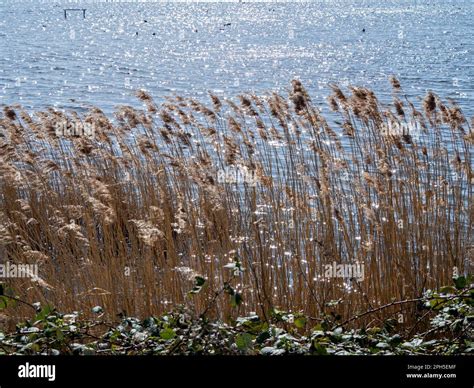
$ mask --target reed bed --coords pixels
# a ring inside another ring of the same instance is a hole
[[[474,212],[472,147],[474,143],[473,118],[469,121],[454,102],[446,102],[431,92],[414,104],[405,96],[399,82],[392,77],[393,103],[383,105],[369,88],[349,87],[346,91],[333,84],[325,113],[314,104],[301,82],[294,80],[285,97],[273,92],[263,96],[250,94],[227,100],[210,93],[209,104],[175,95],[159,106],[145,90],[137,93],[144,109],[120,106],[112,119],[96,107],[84,114],[49,109],[31,114],[18,106],[6,107],[0,120],[0,262],[39,264],[38,278],[5,280],[24,301],[48,303],[63,311],[87,311],[100,304],[109,318],[121,314],[143,317],[163,313],[178,305],[187,305],[193,312],[225,320],[255,312],[266,320],[275,309],[302,313],[317,320],[332,311],[344,319],[391,302],[420,297],[425,290],[449,284],[454,273],[470,273],[474,253],[473,230]],[[355,322],[354,326],[401,315],[408,322],[419,314],[416,304],[399,304]],[[363,279],[325,276],[326,265],[360,263],[364,269]],[[16,319],[29,315],[22,303],[6,312]]]

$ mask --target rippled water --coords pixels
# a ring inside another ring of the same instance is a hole
[[[327,83],[332,81],[370,86],[383,96],[390,93],[388,78],[391,74],[398,75],[406,92],[411,95],[419,95],[429,88],[443,96],[455,98],[469,115],[473,113],[474,86],[473,49],[474,1],[375,0],[359,1],[334,1],[322,0],[309,3],[174,3],[88,3],[34,2],[5,0],[0,5],[0,104],[20,103],[29,108],[37,108],[49,105],[76,109],[92,103],[110,112],[116,104],[134,103],[133,92],[138,88],[146,88],[157,98],[175,93],[188,96],[199,96],[211,89],[228,97],[246,91],[284,90],[295,76],[300,78],[315,97],[328,95]],[[73,7],[87,8],[85,20],[80,12],[69,13],[66,20],[62,9]]]

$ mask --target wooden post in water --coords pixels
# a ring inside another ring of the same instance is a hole
[[[64,18],[67,19],[67,11],[82,11],[83,17],[84,20],[86,17],[86,9],[84,8],[80,9],[74,8],[75,9],[70,8],[68,9],[64,9]]]

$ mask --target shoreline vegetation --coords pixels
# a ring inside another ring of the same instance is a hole
[[[471,275],[474,256],[473,143],[473,118],[466,118],[459,106],[430,92],[414,103],[405,96],[398,80],[391,78],[393,102],[383,105],[369,88],[350,86],[346,91],[333,84],[325,112],[317,107],[300,81],[293,81],[286,97],[273,93],[262,96],[247,94],[228,100],[210,93],[210,104],[174,95],[158,106],[146,91],[137,91],[144,109],[120,105],[111,119],[96,107],[84,114],[49,109],[32,114],[18,106],[5,107],[0,115],[0,262],[6,269],[28,264],[32,275],[0,278],[0,353],[163,354],[307,354],[455,354],[472,352],[473,289]]]
[[[438,292],[428,291],[420,298],[395,302],[367,311],[341,323],[333,311],[322,320],[274,309],[267,321],[255,314],[238,318],[228,323],[217,320],[209,320],[205,314],[197,317],[191,309],[181,306],[162,316],[142,319],[120,316],[117,323],[103,319],[105,313],[100,305],[92,308],[95,318],[86,318],[82,313],[61,314],[51,306],[30,305],[36,312],[32,318],[18,324],[15,331],[5,334],[0,331],[0,355],[197,355],[407,355],[470,355],[474,353],[474,289],[472,278],[455,277],[452,286],[443,287]],[[426,311],[409,330],[400,331],[395,319],[386,319],[381,326],[374,325],[359,329],[349,329],[348,324],[365,316],[374,315],[390,306],[418,303]],[[6,297],[3,289],[3,303],[17,302],[26,303],[14,297]],[[417,331],[417,325],[429,323],[429,328],[422,332]]]

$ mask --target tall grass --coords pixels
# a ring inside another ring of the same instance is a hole
[[[325,119],[300,82],[294,80],[286,98],[275,93],[264,96],[242,95],[233,100],[224,100],[210,93],[210,104],[175,96],[158,106],[144,90],[136,94],[144,104],[143,111],[127,106],[118,107],[113,120],[96,107],[86,114],[48,110],[31,115],[20,107],[6,107],[0,121],[0,261],[39,264],[39,278],[6,280],[25,301],[50,303],[63,311],[86,310],[100,304],[109,316],[121,313],[143,316],[165,312],[179,304],[187,304],[198,314],[205,313],[224,319],[254,311],[265,318],[273,308],[302,312],[316,319],[327,313],[332,300],[340,300],[336,311],[344,318],[393,301],[418,297],[426,290],[449,283],[455,266],[460,273],[470,271],[474,252],[473,231],[474,216],[472,154],[474,131],[458,106],[429,92],[419,109],[405,97],[398,81],[392,78],[393,102],[385,107],[369,89],[351,86],[346,92],[333,84]],[[364,263],[364,280],[325,277],[325,265],[334,263]],[[417,315],[417,306],[386,309],[375,320],[402,312],[408,321]],[[225,292],[220,293],[227,282],[242,295],[243,303],[234,308]],[[207,279],[201,293],[189,294],[198,275]],[[19,317],[27,314],[21,304],[8,313]],[[226,264],[240,262],[244,271],[236,271]],[[74,128],[75,134],[58,132],[58,128]],[[94,136],[84,136],[84,128],[94,128]]]

